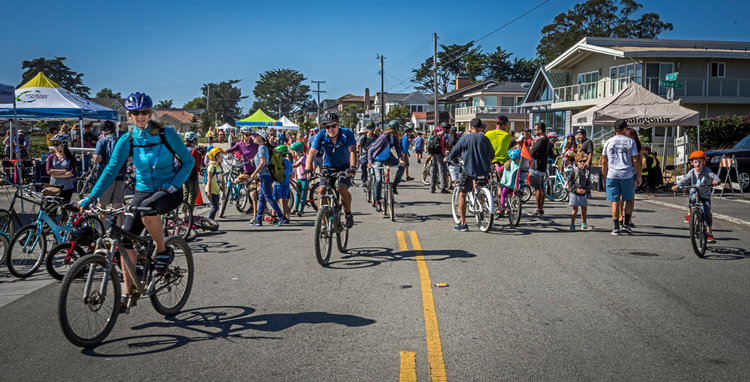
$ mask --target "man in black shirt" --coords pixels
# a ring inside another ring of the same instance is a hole
[[[357,138],[357,151],[360,155],[359,160],[361,172],[361,180],[364,184],[368,178],[368,172],[367,165],[368,161],[367,156],[367,152],[372,143],[379,137],[375,132],[375,124],[371,120],[367,125],[359,130],[360,135]]]
[[[535,216],[543,216],[544,213],[543,208],[545,195],[544,188],[548,158],[550,150],[550,142],[546,135],[546,124],[543,122],[537,122],[534,127],[534,131],[537,137],[532,146],[529,152],[532,158],[530,166],[529,182],[531,187],[536,190],[536,201],[537,209],[530,215]]]
[[[590,168],[592,162],[593,154],[593,144],[591,140],[586,137],[586,130],[582,128],[577,131],[576,137],[578,144],[576,150],[578,152],[585,152],[588,156],[588,160],[587,164]]]

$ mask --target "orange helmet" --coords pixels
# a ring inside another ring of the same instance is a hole
[[[697,150],[695,151],[693,151],[690,155],[689,160],[691,160],[699,158],[705,160],[706,160],[706,155],[703,151]]]

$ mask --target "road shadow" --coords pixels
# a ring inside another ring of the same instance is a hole
[[[229,253],[233,252],[244,251],[246,248],[224,241],[217,241],[207,240],[199,238],[189,244],[190,247],[194,254],[207,253],[211,253],[215,254],[220,253]]]
[[[336,324],[348,327],[359,327],[375,324],[375,320],[353,315],[322,312],[281,313],[254,315],[255,308],[240,306],[213,306],[186,310],[172,317],[166,317],[165,321],[137,325],[132,327],[134,331],[153,329],[160,331],[175,329],[184,330],[187,334],[160,334],[132,336],[103,342],[96,346],[82,351],[83,354],[96,357],[126,357],[151,354],[172,350],[194,342],[217,340],[281,340],[285,337],[261,335],[255,332],[277,333],[300,324]],[[123,342],[128,351],[122,352]]]
[[[328,268],[342,270],[367,268],[377,266],[384,263],[399,261],[416,261],[417,251],[396,251],[392,248],[378,247],[366,247],[362,248],[351,248],[342,256],[337,260],[329,262]],[[426,250],[420,251],[426,261],[442,261],[454,259],[463,259],[476,257],[476,255],[460,249],[445,249],[441,250]]]
[[[750,251],[741,248],[733,247],[722,247],[712,246],[708,247],[704,258],[708,260],[735,260],[750,259]]]

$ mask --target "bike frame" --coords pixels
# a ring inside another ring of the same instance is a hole
[[[50,229],[58,243],[62,243],[68,240],[69,237],[74,228],[71,224],[73,217],[69,217],[67,225],[59,225],[41,208],[35,223],[37,227],[37,235],[35,235],[33,244],[32,245],[32,251],[36,246],[39,239],[43,233],[44,224],[51,228]],[[29,236],[24,244],[24,248],[29,245],[32,238]]]

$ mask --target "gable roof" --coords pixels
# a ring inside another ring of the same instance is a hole
[[[125,102],[125,98],[92,98],[91,100],[96,103],[105,107],[117,110],[119,103],[119,107],[124,107]]]
[[[429,104],[429,99],[422,93],[418,91],[414,91],[406,96],[401,101],[402,104]]]
[[[463,95],[469,92],[485,86],[491,83],[490,87],[498,82],[494,80],[486,80],[480,82],[474,83],[460,89],[449,92],[438,96],[438,101],[448,101],[452,99],[459,99],[463,97]]]
[[[688,40],[645,39],[608,38],[602,37],[585,37],[544,67],[548,71],[557,68],[570,66],[581,60],[592,53],[604,54],[624,58],[640,58],[657,57],[680,58],[705,58],[728,59],[750,59],[750,42],[716,41]]]
[[[193,123],[193,119],[194,115],[184,110],[180,109],[154,109],[154,113],[156,117],[163,118],[161,117],[167,116],[183,124],[188,124]]]
[[[481,94],[490,93],[512,93],[525,94],[528,89],[522,85],[527,83],[517,82],[505,82],[503,83],[497,84],[478,89],[476,91],[465,94],[464,97],[468,97]]]
[[[413,118],[418,119],[426,119],[427,113],[425,112],[413,112],[412,114]]]
[[[549,75],[549,73],[545,70],[544,66],[540,66],[540,67],[535,74],[523,100],[520,102],[518,106],[523,107],[533,106],[541,104],[551,104],[553,100],[534,102],[529,102],[529,95],[537,93],[542,85],[546,82],[548,86],[552,86],[552,80]]]

